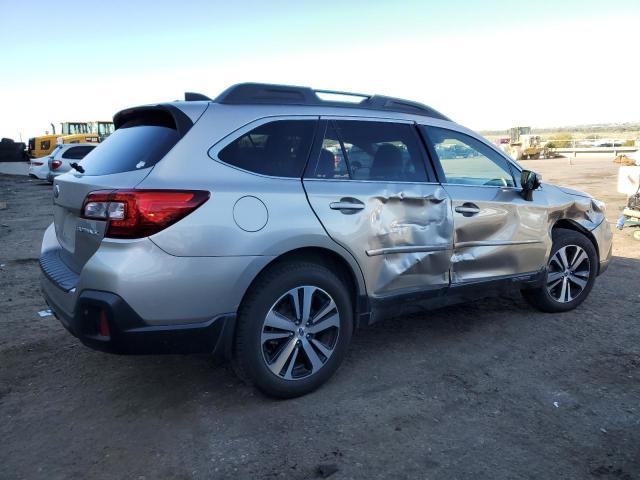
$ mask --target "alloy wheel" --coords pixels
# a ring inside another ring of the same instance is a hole
[[[548,264],[546,284],[547,290],[553,299],[559,302],[564,303],[570,302],[575,299],[583,292],[587,285],[591,274],[590,263],[589,258],[586,252],[582,247],[575,245],[568,245],[560,248],[551,258]]]
[[[261,336],[261,346],[264,360],[271,373],[287,380],[297,380],[305,378],[318,372],[327,362],[336,348],[340,327],[340,318],[338,309],[333,299],[326,291],[314,286],[300,286],[290,290],[280,297],[272,306],[264,319]]]

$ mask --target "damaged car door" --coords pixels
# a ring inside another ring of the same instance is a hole
[[[442,289],[449,285],[449,270],[453,244],[453,232],[451,202],[444,188],[434,180],[434,172],[427,172],[426,153],[412,122],[326,118],[321,123],[320,136],[315,146],[305,173],[304,184],[310,204],[331,238],[349,251],[358,262],[363,272],[367,288],[371,295],[379,298],[400,294]]]
[[[550,246],[547,207],[544,191],[536,191],[532,202],[525,200],[514,174],[516,169],[501,155],[483,142],[464,133],[444,128],[420,126],[427,138],[434,163],[444,187],[452,199],[454,226],[454,253],[451,264],[451,283],[455,284],[537,274],[544,268]]]

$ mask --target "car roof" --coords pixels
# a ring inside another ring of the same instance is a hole
[[[99,144],[93,143],[62,143],[64,144],[59,144],[58,147],[62,147],[62,149],[67,149],[72,147],[85,146],[90,146],[90,147],[94,148]]]

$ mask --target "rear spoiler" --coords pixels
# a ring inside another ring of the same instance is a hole
[[[160,104],[160,105],[143,106],[130,108],[121,111],[115,114],[113,118],[114,125],[116,130],[125,126],[150,125],[167,127],[177,130],[181,138],[186,134],[193,125],[193,121],[183,112],[175,106],[171,105]]]

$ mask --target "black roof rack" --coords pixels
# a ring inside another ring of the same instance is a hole
[[[433,109],[423,104],[407,100],[377,95],[370,95],[327,90],[315,90],[308,87],[253,83],[241,83],[230,87],[212,101],[222,104],[249,105],[262,104],[279,105],[330,106],[345,107],[414,114],[445,120],[450,119]],[[355,102],[328,100],[324,100],[316,94],[323,94],[362,97],[361,102]]]

